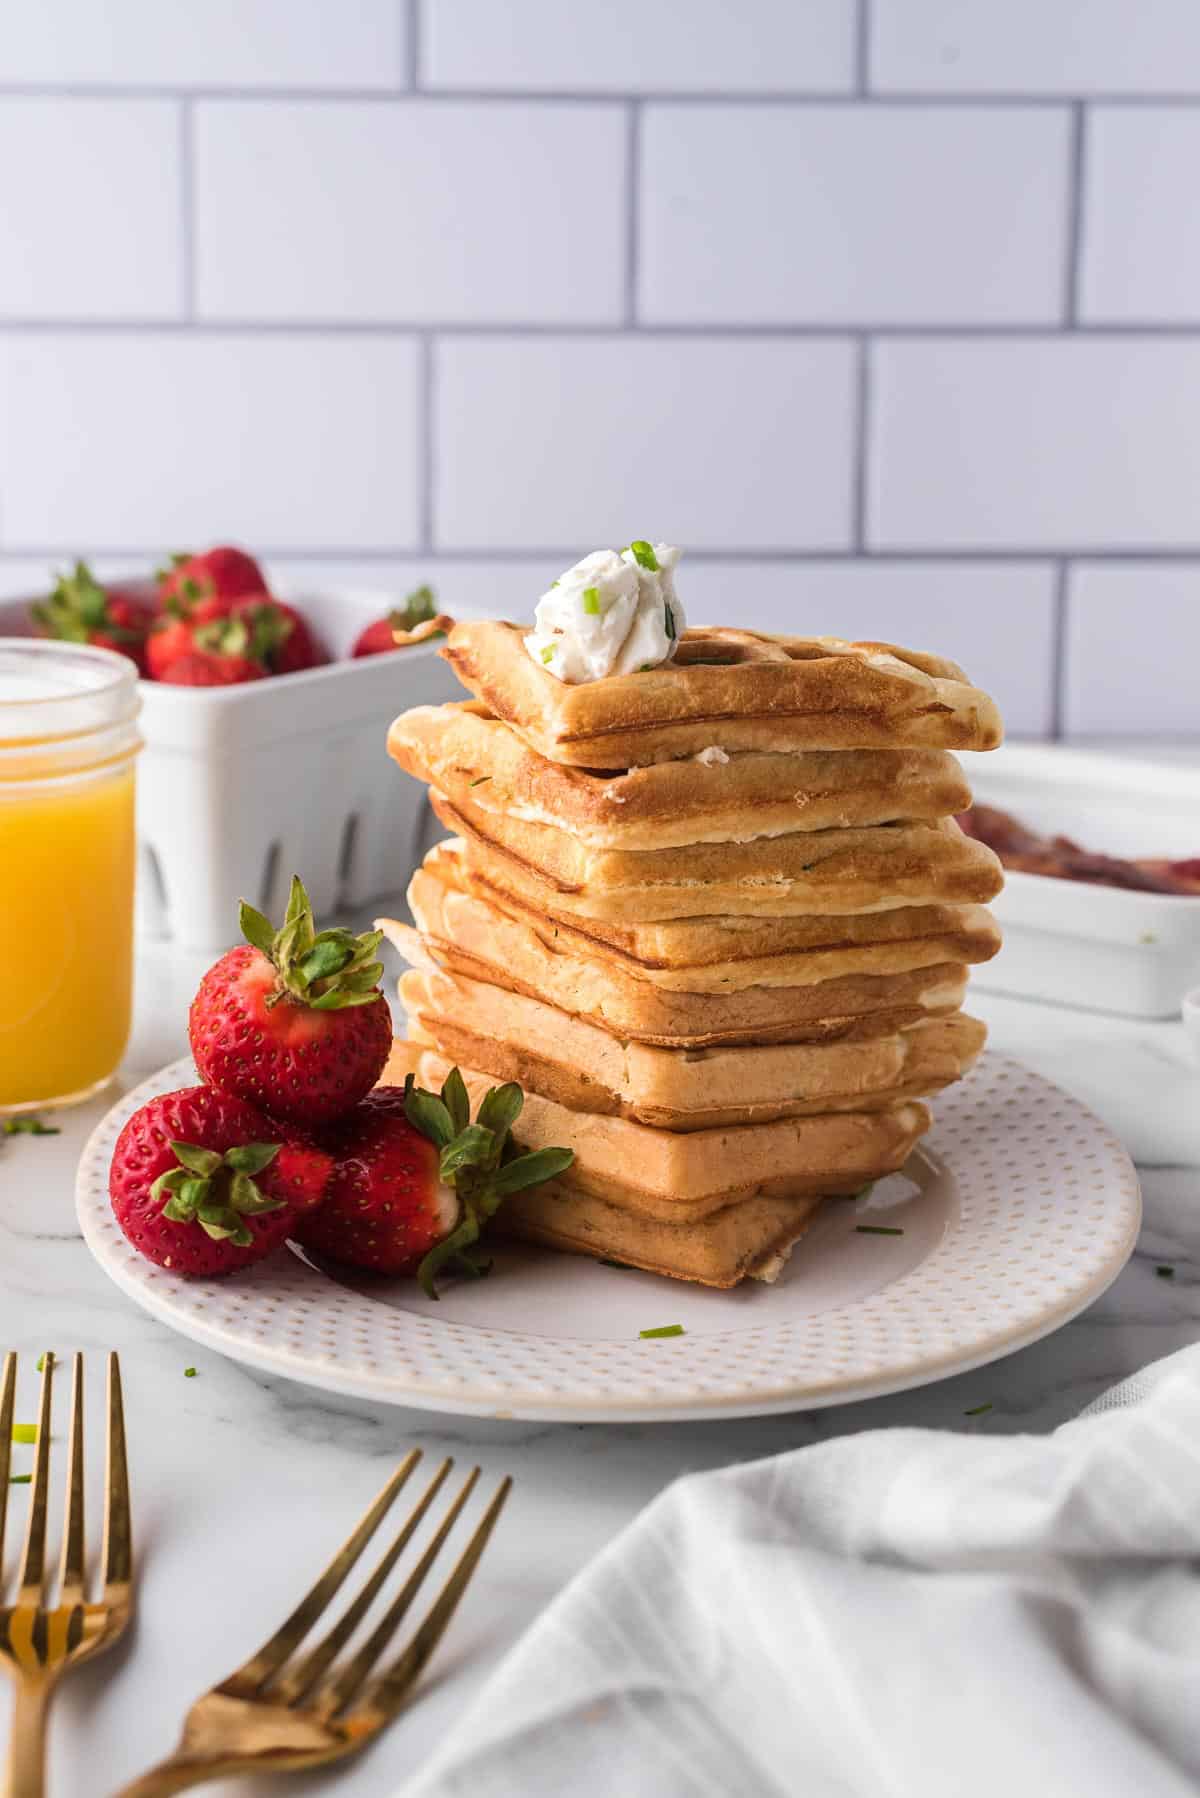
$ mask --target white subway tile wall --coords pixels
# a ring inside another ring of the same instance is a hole
[[[566,560],[599,543],[662,535],[689,546],[681,586],[694,618],[897,640],[946,651],[997,693],[1014,734],[1200,733],[1200,235],[1191,191],[1200,157],[1200,4],[1181,0],[575,0],[211,0],[191,8],[148,0],[0,0],[0,592],[26,591],[40,570],[83,552],[114,568],[217,537],[246,540],[292,579],[438,585],[445,600],[523,614]]]

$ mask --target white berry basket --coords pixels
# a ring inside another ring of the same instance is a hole
[[[226,688],[191,688],[141,681],[143,750],[138,763],[138,929],[197,950],[219,950],[238,938],[238,901],[245,897],[273,916],[282,910],[292,872],[302,875],[319,917],[404,890],[431,828],[424,788],[387,757],[385,739],[391,719],[410,706],[465,696],[434,642],[357,660],[339,659],[312,670]],[[275,582],[275,592],[300,606],[334,658],[345,658],[362,627],[400,603],[398,593],[346,588],[311,590]],[[28,600],[0,602],[0,634],[26,633]]]

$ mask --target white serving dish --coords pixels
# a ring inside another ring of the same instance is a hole
[[[138,914],[140,930],[201,950],[221,949],[237,938],[237,904],[243,896],[273,915],[281,911],[292,872],[302,874],[319,915],[402,891],[423,850],[429,815],[424,789],[385,754],[385,735],[392,718],[409,706],[464,696],[435,642],[388,655],[335,662],[312,670],[229,688],[198,689],[141,681],[143,748],[138,767]],[[398,604],[398,594],[365,589],[310,590],[276,581],[274,591],[301,606],[332,655],[346,657],[362,626]],[[26,633],[28,599],[0,602],[0,634]]]
[[[1142,1018],[1178,1017],[1184,992],[1200,983],[1200,897],[1140,893],[1013,871],[993,907],[1006,939],[999,955],[972,974],[979,988]],[[1013,745],[964,760],[976,799],[1009,812],[1036,830],[1067,835],[1090,850],[1124,856],[1162,856],[1174,859],[1200,855],[1200,747],[1195,767],[1162,764],[1055,745]]]

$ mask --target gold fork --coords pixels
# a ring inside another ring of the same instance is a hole
[[[132,1550],[124,1417],[118,1357],[112,1353],[108,1363],[108,1430],[102,1590],[99,1600],[89,1604],[86,1595],[83,1424],[83,1357],[74,1356],[67,1483],[67,1504],[56,1605],[48,1609],[46,1552],[53,1355],[43,1357],[38,1430],[28,1520],[15,1605],[0,1604],[0,1659],[17,1682],[5,1798],[41,1798],[44,1790],[46,1721],[50,1697],[63,1672],[113,1645],[126,1628],[132,1614]],[[0,1587],[10,1478],[17,1367],[16,1354],[7,1355],[0,1385]]]
[[[122,1789],[115,1798],[160,1798],[233,1773],[306,1770],[360,1750],[394,1719],[440,1640],[478,1563],[513,1482],[505,1476],[457,1563],[408,1645],[388,1667],[372,1677],[374,1668],[410,1608],[479,1478],[478,1466],[468,1476],[403,1587],[367,1640],[340,1668],[335,1660],[366,1614],[451,1471],[452,1460],[444,1460],[357,1597],[323,1639],[296,1660],[296,1651],[341,1587],[422,1456],[414,1449],[398,1468],[336,1556],[273,1637],[240,1668],[196,1702],[187,1715],[176,1753]]]

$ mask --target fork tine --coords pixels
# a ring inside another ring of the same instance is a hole
[[[108,1409],[106,1487],[103,1552],[105,1598],[111,1600],[115,1589],[128,1586],[132,1579],[132,1526],[122,1385],[118,1354],[111,1352],[108,1363]]]
[[[76,1352],[73,1362],[70,1432],[67,1485],[67,1507],[60,1570],[60,1603],[66,1605],[81,1604],[84,1598],[84,1442],[83,1419],[83,1356]]]
[[[342,1547],[295,1609],[268,1642],[217,1689],[232,1695],[249,1696],[283,1666],[341,1586],[354,1566],[402,1487],[421,1458],[422,1451],[414,1448],[399,1466]]]
[[[441,1592],[412,1640],[395,1661],[365,1692],[363,1705],[377,1713],[382,1723],[388,1721],[399,1708],[435,1650],[456,1609],[475,1571],[512,1487],[512,1477],[505,1476]]]
[[[331,1714],[346,1708],[356,1695],[409,1609],[479,1478],[480,1470],[477,1466],[471,1472],[413,1572],[368,1640],[342,1671],[330,1682],[327,1690],[316,1696],[321,1709]]]
[[[40,1600],[44,1584],[46,1523],[47,1519],[50,1446],[51,1395],[54,1358],[48,1351],[44,1357],[41,1387],[38,1429],[30,1505],[24,1551],[19,1579],[22,1599],[27,1602]]]
[[[452,1458],[446,1458],[443,1462],[360,1593],[338,1622],[301,1662],[271,1689],[270,1696],[274,1702],[292,1704],[312,1688],[331,1665],[370,1607],[429,1508],[453,1466]]]
[[[0,1387],[0,1587],[3,1580],[3,1558],[6,1528],[8,1495],[11,1466],[11,1448],[14,1417],[17,1357],[13,1351],[5,1356],[2,1383]]]

